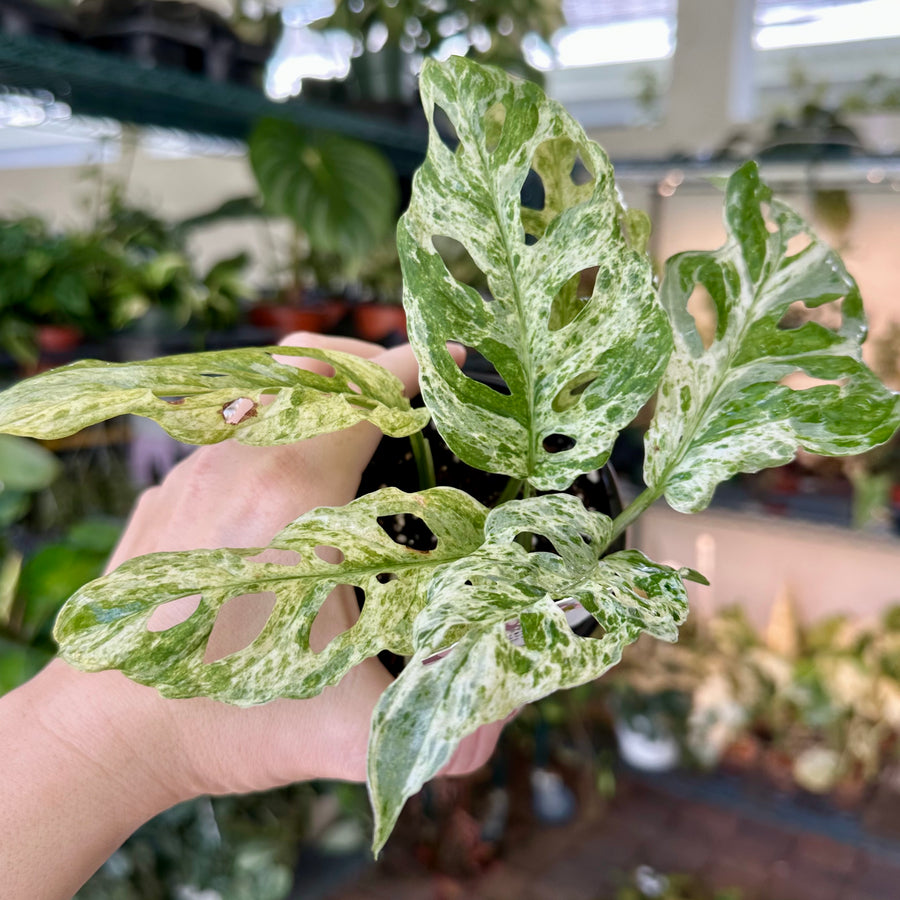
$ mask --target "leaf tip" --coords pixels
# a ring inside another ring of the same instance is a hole
[[[681,567],[678,571],[679,576],[684,580],[706,586],[710,585],[709,580],[699,572],[689,567]]]

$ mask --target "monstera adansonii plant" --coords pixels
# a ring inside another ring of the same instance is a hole
[[[856,454],[890,438],[900,422],[899,398],[880,383],[860,358],[866,326],[857,286],[836,254],[763,184],[752,162],[729,178],[723,199],[727,242],[715,252],[683,252],[670,259],[658,287],[645,249],[649,223],[620,204],[609,159],[567,112],[533,85],[460,58],[424,65],[420,89],[430,129],[429,150],[397,230],[411,343],[419,362],[425,408],[412,409],[394,377],[367,361],[337,352],[298,348],[240,349],[124,364],[83,361],[26,380],[0,396],[0,430],[52,439],[123,412],[150,417],[182,442],[209,443],[231,439],[254,445],[286,443],[370,421],[386,434],[418,440],[429,416],[454,454],[473,467],[510,476],[513,489],[491,510],[456,488],[426,486],[413,494],[385,487],[339,508],[312,509],[280,532],[269,546],[299,553],[295,567],[255,561],[262,547],[159,553],[131,560],[77,592],[62,610],[55,631],[62,657],[87,671],[115,668],[171,697],[204,696],[239,705],[313,696],[383,649],[407,657],[406,667],[381,698],[371,721],[368,772],[377,851],[387,839],[405,800],[441,769],[462,737],[538,698],[601,676],[642,631],[673,642],[688,610],[684,580],[702,576],[651,561],[636,550],[605,552],[637,516],[661,496],[680,513],[702,511],[722,479],[789,462],[800,448],[826,455]],[[655,394],[655,415],[646,437],[645,490],[614,520],[585,508],[567,489],[577,477],[604,465],[617,434]],[[207,664],[203,653],[219,609],[232,597],[264,589],[277,597],[267,625],[249,647]],[[317,654],[309,648],[310,627],[327,596],[338,584],[354,584],[366,594],[359,620]],[[476,348],[492,363],[507,387],[502,391],[468,377],[449,354],[448,340]],[[437,538],[433,550],[416,550],[390,539],[379,517],[418,516]],[[147,630],[153,610],[169,600],[200,594],[201,602],[189,619],[164,631]],[[439,248],[458,241],[484,276],[479,291],[451,276]],[[835,304],[841,325],[831,329],[811,320],[793,329],[781,320],[793,305]],[[687,303],[701,286],[715,309],[715,336],[702,338]],[[565,609],[579,603],[598,623],[594,637],[579,637],[567,624]],[[334,366],[330,378],[280,363],[275,355],[314,357]],[[544,203],[523,206],[522,187],[540,178]],[[320,544],[342,550],[341,563],[325,562],[313,552]],[[522,533],[544,537],[556,552],[529,550]],[[804,390],[790,389],[784,378],[799,371],[810,377]]]

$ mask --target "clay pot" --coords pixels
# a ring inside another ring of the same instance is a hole
[[[360,304],[354,309],[353,316],[354,332],[360,339],[377,342],[392,336],[406,337],[406,316],[403,307],[395,304],[372,303]]]
[[[249,311],[249,320],[254,326],[271,330],[277,333],[279,337],[295,331],[307,331],[319,333],[328,333],[336,326],[345,313],[345,305],[339,301],[329,301],[306,306],[298,306],[274,303],[262,303],[254,305]]]
[[[52,353],[64,353],[75,349],[81,342],[82,334],[76,327],[67,325],[42,325],[37,327],[36,336],[37,347],[41,352]]]

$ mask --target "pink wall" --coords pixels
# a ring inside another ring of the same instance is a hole
[[[842,612],[867,620],[875,619],[884,608],[900,602],[900,538],[751,514],[717,510],[685,516],[659,504],[643,515],[630,534],[630,543],[657,561],[694,567],[708,577],[712,586],[689,585],[693,613],[701,615],[717,608],[738,603],[745,608],[753,624],[764,627],[774,598],[785,586],[790,591],[802,619],[809,621]]]

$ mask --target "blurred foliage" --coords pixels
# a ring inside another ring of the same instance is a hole
[[[317,21],[313,26],[319,29],[341,29],[350,34],[361,48],[371,46],[372,38],[380,31],[384,37],[384,50],[373,53],[364,48],[361,56],[389,55],[391,50],[399,49],[402,54],[433,53],[446,41],[468,48],[469,55],[480,62],[496,65],[523,76],[540,79],[540,74],[530,67],[522,55],[522,40],[532,32],[547,41],[564,23],[561,0],[403,0],[390,4],[374,0],[362,0],[355,3],[340,2],[330,17]],[[395,55],[391,61],[399,62]]]
[[[185,235],[200,227],[224,221],[256,218],[289,223],[289,237],[282,242],[266,232],[272,241],[272,256],[281,266],[272,276],[280,283],[286,297],[299,295],[305,287],[339,288],[373,270],[373,258],[384,259],[383,270],[376,277],[387,281],[391,267],[399,274],[399,260],[382,249],[392,243],[398,214],[399,191],[396,176],[387,158],[373,146],[337,135],[306,130],[290,122],[277,119],[262,119],[249,136],[249,161],[258,189],[257,196],[230,198],[214,209],[181,221],[178,231]]]
[[[56,651],[51,632],[57,612],[68,597],[84,584],[100,575],[121,531],[121,523],[98,517],[77,522],[68,528],[59,540],[47,542],[33,553],[24,554],[7,545],[0,573],[0,694],[6,693],[34,674],[50,660]]]
[[[92,339],[101,339],[141,318],[154,308],[164,311],[177,327],[192,322],[202,329],[225,327],[236,319],[239,301],[246,292],[241,275],[248,261],[244,254],[217,262],[205,273],[196,272],[187,252],[182,233],[156,217],[125,202],[121,189],[115,185],[106,195],[102,211],[92,228],[54,233],[41,219],[31,216],[0,222],[0,346],[22,364],[34,363],[38,355],[37,331],[41,325],[67,326]]]
[[[900,606],[887,610],[879,623],[865,627],[845,616],[830,617],[805,628],[798,623],[789,595],[782,594],[775,603],[768,626],[762,634],[752,627],[740,607],[723,611],[684,630],[677,645],[638,641],[624,656],[623,662],[610,681],[623,682],[634,690],[651,694],[676,685],[691,697],[683,725],[687,746],[699,762],[712,767],[737,746],[759,760],[770,751],[786,761],[796,783],[808,791],[827,793],[842,784],[869,784],[898,756],[900,734]]]
[[[364,844],[369,827],[364,792],[359,785],[326,785],[307,783],[259,794],[200,799],[171,808],[139,829],[76,895],[76,900],[169,900],[173,898],[195,898],[205,900],[282,900],[290,894],[294,881],[294,867],[301,842],[314,842],[325,852],[341,853]],[[349,842],[340,837],[349,831],[356,835]]]

